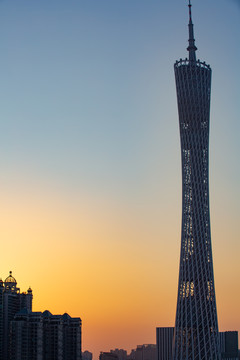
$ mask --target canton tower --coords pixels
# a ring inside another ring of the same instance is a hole
[[[189,58],[184,60],[181,59],[174,64],[178,105],[181,149],[182,171],[182,218],[181,249],[179,275],[178,294],[173,350],[173,360],[220,360],[220,355],[217,314],[214,284],[213,266],[211,242],[209,204],[209,178],[208,174],[209,152],[209,125],[211,81],[211,69],[209,65],[196,59],[196,51],[191,10],[191,4],[189,0],[189,45],[187,49],[189,53]]]

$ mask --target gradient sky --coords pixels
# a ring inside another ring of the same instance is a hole
[[[188,12],[187,1],[134,0],[0,0],[0,148],[1,276],[5,279],[11,269],[23,292],[31,285],[34,296],[33,310],[38,311],[49,310],[53,313],[68,313],[72,316],[80,316],[83,321],[83,350],[89,349],[97,359],[99,350],[106,351],[116,347],[130,349],[144,343],[155,343],[155,326],[174,326],[176,307],[181,225],[181,164],[177,106],[173,64],[177,59],[186,57]],[[240,330],[239,300],[240,296],[239,236],[240,206],[240,144],[239,97],[240,63],[240,0],[193,0],[193,17],[198,58],[210,64],[213,70],[210,143],[210,201],[215,280],[220,330]]]

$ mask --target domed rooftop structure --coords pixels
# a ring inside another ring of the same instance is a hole
[[[9,271],[9,275],[5,280],[5,284],[8,283],[15,283],[13,284],[17,285],[17,281],[16,280],[12,275],[12,271]]]
[[[8,292],[19,293],[20,289],[18,288],[17,287],[17,283],[16,279],[12,276],[12,271],[9,271],[9,275],[5,280],[4,282],[5,292]]]

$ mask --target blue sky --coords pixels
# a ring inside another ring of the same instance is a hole
[[[38,163],[41,171],[60,171],[62,166],[70,167],[69,171],[76,171],[75,164],[77,160],[86,170],[85,177],[96,171],[100,176],[110,172],[112,167],[122,174],[131,170],[133,161],[137,167],[139,151],[145,157],[148,145],[153,146],[152,133],[175,131],[174,137],[170,133],[157,139],[160,154],[166,145],[175,150],[177,132],[176,123],[168,120],[176,117],[176,100],[174,96],[174,81],[172,67],[175,59],[186,56],[187,36],[187,9],[184,2],[138,1],[26,1],[15,1],[1,1],[1,38],[0,44],[2,75],[1,96],[2,100],[3,138],[1,142],[9,153],[8,166],[12,156],[21,156],[22,165],[28,167],[29,161],[33,167]],[[230,147],[238,142],[231,139],[238,133],[239,126],[236,117],[238,94],[237,88],[238,76],[239,50],[237,46],[239,37],[239,8],[236,2],[223,1],[209,1],[193,4],[193,16],[199,57],[210,63],[213,68],[212,114],[216,116],[218,125],[222,120],[222,128],[215,127],[215,136],[219,130],[232,138],[228,140]],[[225,119],[218,119],[223,112]],[[97,163],[101,164],[102,170],[97,167]],[[231,119],[234,126],[228,126]],[[231,118],[226,123],[226,117]]]

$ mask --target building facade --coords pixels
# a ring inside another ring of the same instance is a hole
[[[135,360],[157,360],[157,348],[156,344],[144,344],[142,345],[137,345],[135,356]]]
[[[82,360],[92,360],[93,356],[93,354],[87,350],[86,349],[83,353],[82,351]]]
[[[0,360],[10,360],[10,324],[14,317],[16,313],[20,311],[21,309],[26,308],[30,311],[32,310],[32,291],[30,287],[27,292],[20,293],[20,289],[17,287],[17,283],[16,279],[12,275],[11,270],[8,277],[4,281],[0,280]]]
[[[172,360],[173,337],[174,333],[174,327],[157,327],[156,329],[156,333],[157,353],[157,360]]]
[[[112,352],[101,352],[99,356],[99,360],[119,360],[118,357],[118,355]]]
[[[119,348],[112,350],[109,351],[112,353],[117,355],[118,356],[118,360],[127,360],[127,351],[123,349],[117,349]]]
[[[81,360],[81,318],[71,318],[68,314],[58,315],[52,315],[49,311],[39,312],[32,312],[26,309],[24,309],[16,314],[10,325],[11,331],[10,342],[11,346],[10,359],[13,360]]]
[[[71,318],[68,314],[58,315],[52,315],[49,311],[41,312],[32,312],[32,299],[33,297],[31,288],[26,292],[21,293],[17,286],[17,282],[11,272],[4,282],[0,279],[0,360],[81,360],[81,318]]]
[[[238,360],[238,331],[227,331],[225,332],[220,332],[219,334],[220,338],[220,342],[221,356],[223,360]]]
[[[184,60],[177,61],[174,66],[176,83],[181,146],[182,172],[182,222],[181,245],[178,292],[173,353],[173,360],[220,360],[220,352],[217,315],[214,282],[210,227],[209,200],[209,128],[211,81],[211,69],[209,65],[196,59],[196,53],[191,10],[191,4],[189,0],[189,44],[188,48],[189,58]]]

